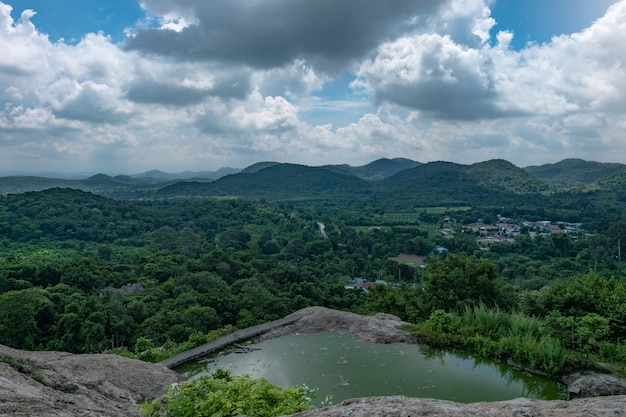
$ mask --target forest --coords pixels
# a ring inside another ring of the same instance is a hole
[[[396,184],[397,193],[370,188],[352,199],[332,197],[346,185],[318,188],[305,199],[297,189],[274,196],[269,185],[261,196],[202,195],[184,183],[185,193],[119,200],[76,189],[59,188],[0,196],[0,343],[25,350],[58,350],[76,353],[115,353],[155,362],[233,331],[286,316],[297,309],[315,305],[364,314],[390,312],[413,324],[410,329],[425,343],[441,348],[460,349],[482,356],[510,360],[553,376],[572,368],[595,368],[597,363],[610,363],[617,372],[626,372],[626,292],[621,252],[626,226],[619,194],[599,190],[548,192],[540,187],[533,195],[500,190],[501,201],[479,195],[484,188],[460,187],[449,178],[439,191],[455,204],[428,205],[436,199],[433,189],[422,194]],[[513,223],[542,220],[579,222],[576,236],[564,232],[537,236],[523,226],[512,243],[483,246],[464,227],[470,224],[496,224],[502,217]],[[403,263],[390,259],[402,254],[418,256],[422,263]],[[362,280],[379,283],[366,290],[353,284]],[[352,177],[347,184],[362,181]]]

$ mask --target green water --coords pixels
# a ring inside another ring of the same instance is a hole
[[[347,398],[388,395],[402,395],[443,399],[461,402],[494,401],[525,397],[548,399],[563,399],[567,393],[563,385],[551,379],[529,374],[501,363],[460,356],[449,352],[433,351],[420,346],[400,343],[390,344],[380,344],[365,342],[346,332],[331,332],[327,333],[291,335],[269,340],[249,346],[261,349],[247,353],[232,353],[213,358],[208,363],[206,358],[177,369],[192,379],[212,372],[219,368],[230,369],[234,375],[248,374],[255,378],[264,377],[278,386],[305,385],[318,389],[316,406],[327,396],[332,396],[332,402],[336,404]]]

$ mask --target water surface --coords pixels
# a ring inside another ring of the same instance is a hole
[[[232,353],[210,359],[206,358],[181,367],[179,371],[192,378],[212,373],[218,368],[229,369],[235,375],[249,374],[253,378],[264,377],[278,386],[306,385],[317,390],[317,405],[327,396],[332,396],[332,402],[337,403],[349,398],[388,395],[402,395],[443,399],[461,402],[494,401],[525,397],[545,399],[566,399],[565,386],[551,379],[529,374],[502,363],[482,360],[449,352],[431,350],[421,346],[401,343],[383,344],[364,342],[345,330],[325,333],[291,335],[265,341],[249,346],[260,349],[247,353]]]

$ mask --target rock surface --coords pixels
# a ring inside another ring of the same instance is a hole
[[[92,417],[138,417],[137,404],[161,396],[164,387],[186,378],[160,364],[152,364],[112,355],[76,355],[60,352],[23,352],[0,345],[0,416],[59,417],[87,416]],[[432,399],[419,399],[400,396],[367,398],[347,400],[338,405],[295,414],[299,417],[414,417],[420,416],[455,417],[465,416],[564,417],[583,417],[626,416],[626,396],[614,395],[604,397],[584,398],[567,401],[547,401],[522,398],[510,401],[464,404]],[[405,342],[414,344],[415,338],[396,327],[404,323],[395,316],[384,314],[369,317],[312,306],[293,313],[285,325],[278,325],[262,335],[262,340],[289,334],[346,329],[364,340],[381,343]],[[582,373],[572,376],[567,384],[581,395],[600,395],[615,394],[624,381],[605,375]],[[594,391],[587,387],[596,385],[604,387]]]
[[[322,307],[309,307],[297,311],[286,318],[295,318],[295,320],[286,325],[275,328],[262,335],[260,339],[265,340],[286,335],[298,333],[313,333],[345,329],[363,340],[378,343],[392,343],[396,342],[409,343],[416,343],[415,338],[407,332],[396,328],[405,323],[396,316],[382,313],[371,316],[364,316],[353,313],[343,312]]]
[[[126,417],[139,415],[137,405],[141,402],[162,396],[164,387],[185,379],[183,376],[161,365],[147,363],[114,355],[77,355],[61,352],[28,352],[16,350],[0,345],[0,416],[59,417],[87,416],[94,417]]]
[[[296,417],[416,417],[421,416],[444,417],[464,417],[469,416],[492,417],[608,417],[626,416],[626,396],[603,397],[580,399],[569,401],[547,401],[522,398],[503,402],[485,402],[466,404],[430,399],[419,399],[400,396],[391,397],[376,397],[347,400],[335,406],[302,412],[292,415]]]
[[[594,372],[577,372],[564,376],[563,381],[567,384],[571,398],[580,398],[604,396],[619,395],[626,395],[626,381],[619,377],[608,374],[602,374]]]

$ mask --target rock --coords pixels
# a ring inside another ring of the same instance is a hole
[[[76,355],[60,352],[24,352],[0,345],[0,416],[59,417],[87,416],[92,417],[138,417],[137,404],[163,395],[163,387],[182,381],[184,377],[160,364],[153,364],[113,355]],[[402,417],[434,416],[443,417],[477,416],[490,417],[512,416],[519,417],[591,417],[626,416],[626,395],[614,395],[603,397],[581,398],[568,401],[548,401],[523,398],[507,401],[464,404],[432,399],[422,399],[399,396],[351,399],[334,406],[298,413],[296,417]],[[398,317],[386,314],[363,316],[312,306],[293,313],[285,325],[280,325],[260,336],[264,339],[301,332],[317,332],[344,329],[367,341],[382,343],[404,342],[413,344],[415,340],[409,333],[396,328],[403,323]],[[622,394],[626,393],[626,383],[618,378],[602,374],[580,373],[567,376],[568,386],[580,396]]]
[[[158,364],[152,364],[115,355],[77,355],[61,352],[28,352],[16,350],[0,345],[0,416],[59,417],[84,416],[103,417],[118,417],[139,416],[137,404],[159,397],[164,394],[164,387],[182,381],[185,377]]]
[[[347,312],[343,312],[322,307],[309,307],[299,310],[286,318],[295,318],[295,320],[286,325],[275,328],[262,335],[260,339],[265,340],[286,335],[298,333],[310,333],[330,331],[342,329],[347,330],[363,340],[378,343],[393,343],[397,342],[410,343],[416,343],[416,339],[408,332],[398,329],[399,325],[406,324],[396,316],[380,313],[374,316],[365,316]]]
[[[618,395],[626,395],[626,380],[609,374],[605,374],[594,372],[587,371],[583,372],[577,372],[564,376],[563,380],[568,387],[571,398],[579,398],[605,396]]]
[[[493,417],[607,417],[626,416],[626,396],[620,396],[580,399],[569,401],[550,401],[522,398],[508,401],[496,402],[483,402],[466,404],[432,399],[422,399],[399,396],[390,397],[375,397],[346,400],[337,405],[294,414],[293,417],[416,417],[421,416],[444,417],[463,417],[470,416]]]

